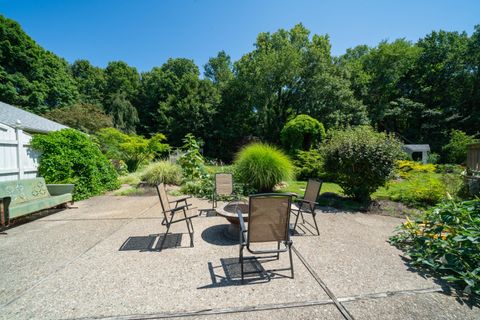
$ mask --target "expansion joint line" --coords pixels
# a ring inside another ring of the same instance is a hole
[[[322,280],[296,248],[295,246],[291,246],[294,252],[316,281],[322,288],[330,298],[333,302],[337,308],[346,320],[354,320],[354,318],[343,305],[336,297]]]

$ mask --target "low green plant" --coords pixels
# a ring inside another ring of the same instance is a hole
[[[185,181],[181,186],[180,191],[183,194],[193,195],[200,198],[211,198],[212,196],[214,185],[213,180],[209,179],[198,179],[194,180]]]
[[[403,181],[391,181],[388,183],[386,188],[389,199],[397,202],[401,202],[412,207],[427,207],[436,204],[446,197],[447,193],[447,190],[439,174],[418,173]]]
[[[183,140],[184,144],[182,148],[185,153],[179,158],[178,162],[182,169],[184,173],[184,177],[189,181],[208,178],[208,174],[205,167],[205,161],[200,151],[200,146],[193,135],[188,133]]]
[[[38,170],[40,175],[45,178],[47,183],[71,183],[75,184],[74,195],[74,200],[82,200],[102,193],[108,190],[113,190],[118,188],[119,184],[117,180],[118,175],[110,162],[102,153],[96,144],[85,134],[73,129],[61,129],[63,130],[42,134],[34,135],[31,143],[33,148],[41,152],[40,162]]]
[[[332,131],[330,139],[326,142],[322,148],[324,159],[324,170],[333,176],[333,178],[342,188],[345,194],[363,203],[370,203],[370,196],[380,187],[384,185],[393,176],[396,160],[402,156],[401,143],[392,135],[376,132],[371,127],[365,126],[358,127],[339,131]]]
[[[467,145],[475,143],[479,141],[473,136],[468,135],[464,132],[459,130],[452,130],[450,135],[450,139],[448,144],[443,147],[442,150],[444,153],[446,162],[456,164],[465,164],[467,157]]]
[[[326,135],[324,125],[317,120],[307,115],[301,114],[286,123],[282,130],[281,129],[280,137],[282,144],[287,151],[291,154],[295,154],[299,150],[309,150],[325,140]]]
[[[242,183],[251,187],[260,192],[271,192],[276,184],[282,181],[293,179],[293,165],[289,157],[277,148],[263,143],[254,143],[245,147],[236,155],[235,164],[235,168],[237,176]]]
[[[130,173],[126,175],[122,176],[119,176],[118,180],[120,184],[127,184],[133,186],[137,186],[141,181],[139,172],[133,172],[135,173]]]
[[[154,185],[161,183],[169,184],[174,185],[180,185],[182,181],[182,170],[180,166],[172,163],[169,161],[158,161],[150,164],[142,170],[140,177],[141,180],[149,184]]]
[[[396,162],[396,168],[398,175],[402,178],[408,179],[410,177],[418,173],[431,173],[436,172],[436,165],[432,164],[425,164],[418,162],[410,160],[400,160]]]
[[[402,225],[398,227],[398,233],[390,238],[390,243],[405,251],[410,258],[413,265],[440,275],[446,280],[463,286],[468,294],[468,292],[480,295],[480,199],[461,202],[447,201],[429,210],[425,214],[415,221],[408,220]]]
[[[310,178],[324,178],[326,175],[323,170],[323,157],[319,149],[313,149],[306,151],[298,151],[293,161],[295,168],[295,174],[298,180],[306,180]]]

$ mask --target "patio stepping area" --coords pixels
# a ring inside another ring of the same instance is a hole
[[[79,209],[68,209],[7,230],[0,237],[0,319],[181,319],[315,319],[479,319],[480,309],[450,293],[444,283],[423,276],[415,270],[411,270],[402,258],[401,252],[386,242],[393,230],[403,220],[384,216],[355,213],[320,213],[317,217],[321,234],[314,237],[299,230],[299,235],[293,236],[295,279],[288,278],[289,272],[267,272],[269,270],[288,266],[288,254],[281,255],[279,260],[265,259],[253,260],[247,267],[253,270],[268,270],[247,278],[245,284],[241,285],[238,261],[238,244],[223,235],[229,223],[222,217],[199,217],[194,219],[195,235],[195,248],[189,248],[189,236],[183,223],[174,224],[167,240],[168,248],[158,252],[158,241],[165,229],[161,224],[158,198],[151,196],[123,197],[101,196],[77,203]],[[209,208],[212,204],[203,200],[193,199],[197,208]]]

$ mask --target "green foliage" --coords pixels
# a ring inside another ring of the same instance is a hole
[[[293,161],[295,168],[295,174],[298,180],[307,180],[310,178],[326,178],[326,174],[323,170],[323,155],[319,149],[312,149],[308,151],[298,151]]]
[[[425,213],[422,217],[415,221],[409,220],[398,228],[399,233],[389,239],[391,243],[404,250],[411,259],[412,264],[419,267],[441,275],[443,279],[465,286],[465,291],[480,295],[480,199],[458,203],[450,201],[441,204]]]
[[[174,185],[180,185],[182,180],[182,168],[179,166],[168,161],[158,161],[150,164],[142,170],[141,180],[147,182],[148,184],[155,185],[162,183]]]
[[[436,172],[436,165],[432,164],[424,164],[419,162],[408,160],[400,160],[396,162],[396,164],[397,172],[400,177],[407,179],[414,175],[418,173],[431,173]]]
[[[205,168],[205,161],[203,157],[200,152],[200,146],[192,134],[187,134],[184,139],[184,144],[182,148],[185,153],[180,157],[178,161],[184,173],[185,178],[189,180],[203,179],[208,175]]]
[[[53,108],[71,105],[78,99],[78,92],[74,80],[70,74],[67,62],[63,59],[50,52],[43,49],[22,30],[19,24],[10,19],[0,15],[0,101],[21,107],[38,114]]]
[[[77,129],[89,134],[92,134],[103,128],[111,127],[113,125],[111,117],[106,115],[101,108],[95,105],[79,103],[80,104],[75,104],[69,107],[54,109],[46,113],[45,117],[75,129]]]
[[[166,140],[165,136],[161,134],[158,134],[149,139],[133,134],[128,135],[113,128],[104,128],[97,132],[96,136],[102,151],[110,159],[123,160],[127,166],[129,172],[133,172],[137,170],[140,164],[152,159],[157,155],[169,152],[170,146],[162,142]]]
[[[77,89],[78,87],[80,101],[86,104],[91,104],[99,106],[103,103],[106,86],[106,82],[104,70],[100,68],[92,66],[88,60],[76,60],[70,67],[70,71],[77,84]]]
[[[280,136],[283,145],[289,153],[293,154],[298,150],[310,150],[311,148],[316,146],[324,140],[326,136],[325,129],[322,123],[315,119],[307,115],[299,115],[287,122],[281,131]]]
[[[242,149],[237,155],[235,161],[236,172],[241,182],[252,187],[261,192],[271,192],[276,184],[284,180],[290,180],[293,176],[293,166],[288,156],[278,149],[269,145],[261,143],[253,143]]]
[[[414,174],[411,174],[407,180],[402,182],[394,181],[388,183],[387,188],[390,200],[400,202],[413,207],[425,207],[437,204],[439,202],[446,197],[447,190],[439,175],[424,173],[418,173]]]
[[[383,185],[391,178],[395,168],[395,161],[402,155],[400,143],[394,136],[375,132],[372,128],[363,126],[345,130],[332,132],[332,136],[323,147],[324,157],[324,170],[333,176],[334,180],[341,186],[345,194],[359,201],[366,202],[370,201],[370,195]]]
[[[112,190],[118,188],[117,174],[109,161],[101,152],[97,146],[88,136],[73,129],[63,129],[63,130],[52,132],[44,135],[42,134],[35,135],[32,140],[32,147],[41,152],[39,169],[39,174],[44,177],[47,183],[75,183],[74,200],[79,200],[100,194],[107,190]]]
[[[127,184],[133,186],[137,186],[141,181],[140,176],[140,172],[132,172],[134,173],[129,173],[123,176],[120,176],[119,179],[118,178],[120,184]]]
[[[462,164],[466,162],[467,154],[467,148],[469,144],[477,143],[475,142],[479,141],[473,137],[475,136],[470,136],[463,132],[459,130],[452,130],[450,135],[450,139],[448,144],[443,147],[442,149],[446,156],[446,159],[448,163],[458,164]]]

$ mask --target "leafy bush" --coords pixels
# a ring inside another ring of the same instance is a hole
[[[184,144],[182,148],[185,153],[180,157],[178,161],[184,173],[185,178],[189,180],[193,180],[207,178],[208,174],[205,167],[205,161],[203,157],[200,152],[200,146],[193,135],[188,133],[183,140]]]
[[[441,204],[425,213],[422,217],[415,221],[408,221],[398,228],[399,233],[390,238],[390,243],[404,250],[411,259],[413,264],[419,267],[428,269],[441,275],[443,279],[463,285],[467,292],[472,292],[480,295],[480,199],[456,203],[451,201]]]
[[[193,195],[197,197],[204,198],[211,198],[213,192],[214,184],[212,179],[195,179],[197,180],[192,180],[184,182],[179,190],[183,194]]]
[[[395,168],[396,161],[402,154],[400,142],[394,136],[376,132],[370,127],[362,126],[351,129],[347,129],[343,131],[333,131],[331,137],[322,149],[324,153],[324,170],[333,176],[334,180],[341,186],[345,194],[357,200],[364,202],[370,201],[370,195],[389,180]]]
[[[42,153],[40,160],[39,170],[39,174],[44,177],[47,183],[71,183],[75,184],[74,200],[81,200],[101,193],[107,190],[112,190],[118,188],[117,174],[109,160],[104,156],[97,146],[87,135],[73,129],[63,129],[63,130],[52,132],[45,135],[41,134],[34,136],[32,140],[32,147]]]
[[[133,134],[125,134],[114,128],[105,128],[98,131],[96,135],[102,151],[104,152],[109,159],[120,160],[124,161],[127,166],[129,172],[133,172],[137,170],[140,164],[154,158],[158,158],[167,154],[170,150],[170,145],[163,143],[166,139],[164,135],[159,133],[153,136],[149,139]]]
[[[415,207],[423,207],[437,204],[439,202],[446,196],[447,191],[444,184],[438,174],[418,173],[417,174],[410,176],[409,179],[400,182],[396,181],[389,182],[387,187],[389,198],[394,201],[401,202],[407,205]]]
[[[90,134],[96,133],[99,129],[113,126],[112,116],[106,115],[102,108],[96,105],[82,103],[78,103],[68,107],[58,108],[53,109],[46,113],[45,117],[63,124]]]
[[[284,180],[289,180],[293,178],[293,166],[288,156],[281,151],[274,147],[263,143],[253,143],[242,149],[236,156],[235,163],[237,175],[241,182],[252,187],[261,192],[271,192],[276,184]]]
[[[141,176],[140,175],[141,180],[153,185],[161,183],[176,185],[180,185],[182,180],[182,171],[181,167],[168,161],[158,161],[150,164],[145,168],[143,170]]]
[[[302,114],[287,122],[281,131],[280,137],[283,145],[289,153],[293,154],[298,150],[309,150],[316,145],[324,140],[326,135],[324,125],[317,120],[307,115]]]
[[[427,163],[432,164],[436,164],[438,163],[440,159],[440,155],[437,153],[431,152],[429,153],[428,154]]]
[[[293,161],[295,168],[295,174],[298,180],[307,180],[310,178],[324,178],[325,174],[323,170],[323,157],[319,149],[312,149],[308,151],[298,151]]]
[[[452,130],[449,143],[442,148],[442,150],[445,154],[447,163],[462,164],[466,162],[467,154],[467,147],[469,144],[476,143],[478,140],[473,137],[475,136],[468,136],[465,132],[458,130]]]
[[[407,179],[413,175],[419,173],[432,173],[436,171],[436,165],[432,164],[424,164],[419,162],[408,160],[400,160],[396,162],[397,167],[397,171],[400,177]]]

